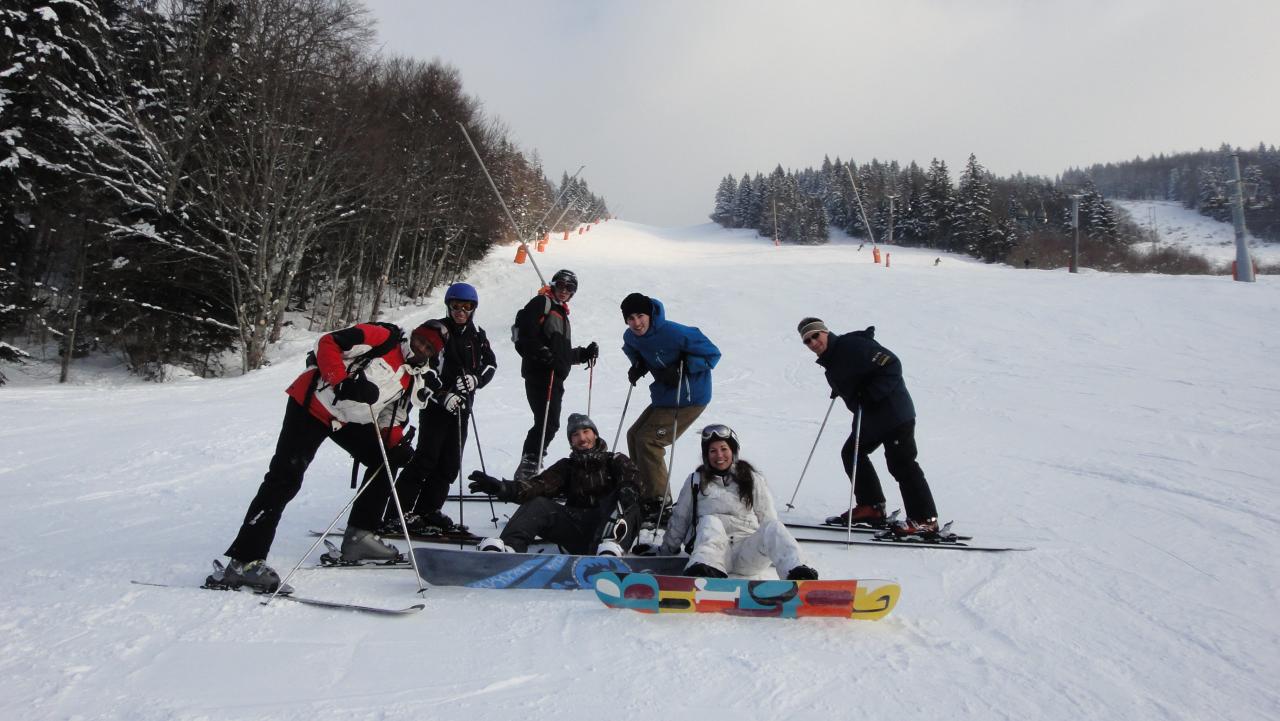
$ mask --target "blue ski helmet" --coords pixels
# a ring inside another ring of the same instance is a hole
[[[447,288],[444,300],[446,304],[454,300],[472,301],[478,308],[478,294],[475,288],[471,285],[467,283],[454,283]]]

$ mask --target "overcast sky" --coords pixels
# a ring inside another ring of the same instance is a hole
[[[368,0],[385,53],[442,59],[460,70],[465,90],[481,99],[487,113],[505,121],[521,148],[538,151],[552,180],[586,163],[583,177],[625,219],[668,226],[706,222],[718,181],[725,175],[820,165],[824,154],[855,160],[946,161],[955,177],[970,153],[998,176],[1021,172],[1053,176],[1068,167],[1229,144],[1280,143],[1280,0],[944,1],[608,0]]]

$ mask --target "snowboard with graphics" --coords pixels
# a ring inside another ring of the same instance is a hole
[[[877,620],[889,614],[898,600],[901,587],[894,581],[869,579],[851,580],[808,580],[802,581],[700,578],[629,573],[604,572],[595,577],[595,588],[599,599],[611,608],[629,609],[644,613],[719,613],[742,616],[786,618],[831,617],[865,620]]]

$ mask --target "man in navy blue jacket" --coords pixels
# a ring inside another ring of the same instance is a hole
[[[938,532],[937,512],[929,486],[917,461],[917,449],[914,436],[916,412],[903,378],[901,363],[897,356],[874,340],[874,327],[839,335],[832,334],[821,319],[810,317],[802,320],[798,327],[802,341],[817,357],[817,363],[823,367],[834,398],[838,395],[856,415],[860,407],[862,415],[854,490],[856,505],[852,510],[853,522],[879,526],[885,523],[885,498],[876,472],[868,456],[883,444],[887,468],[899,484],[908,520],[895,525],[893,530],[901,535],[918,535]],[[841,455],[846,475],[851,475],[856,438],[852,431],[842,449]],[[848,523],[848,511],[827,521],[842,524]]]
[[[721,352],[698,328],[683,325],[666,319],[664,306],[660,301],[637,292],[626,296],[620,308],[629,329],[624,332],[624,352],[632,364],[627,377],[632,386],[646,374],[652,374],[653,380],[650,384],[651,405],[644,410],[627,432],[628,454],[638,467],[642,492],[651,506],[668,497],[665,451],[699,416],[710,402],[712,394],[711,371],[720,360]]]

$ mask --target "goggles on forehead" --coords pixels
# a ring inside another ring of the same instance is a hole
[[[701,434],[702,440],[707,441],[716,439],[725,440],[732,440],[736,443],[738,440],[735,432],[729,426],[722,424],[713,424],[707,426],[702,429]]]
[[[473,312],[476,307],[476,303],[471,301],[457,300],[450,302],[448,305],[450,310],[457,311]]]

